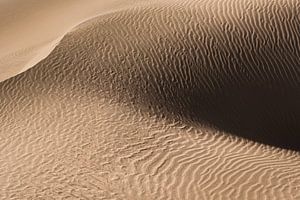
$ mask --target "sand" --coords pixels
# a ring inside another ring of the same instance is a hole
[[[33,66],[48,55],[58,43],[66,33],[71,31],[77,25],[87,20],[96,16],[122,9],[125,9],[134,3],[138,5],[141,3],[134,0],[112,0],[108,1],[88,0],[53,0],[49,1],[31,0],[0,0],[0,28],[0,82],[23,71]]]
[[[30,14],[23,22],[9,18],[17,24],[6,28],[10,38],[4,36],[5,30],[0,33],[0,40],[9,51],[1,46],[1,59],[2,81],[0,85],[0,199],[189,199],[300,199],[300,146],[299,142],[300,120],[300,16],[300,3],[296,1],[226,0],[221,2],[216,0],[158,1],[116,1],[105,7],[98,1],[52,1],[49,5],[45,1],[29,1],[20,5],[18,1],[0,1],[0,8],[19,17]],[[39,38],[35,39],[34,30],[40,30]],[[34,17],[39,8],[43,17]],[[14,40],[21,33],[24,39]],[[63,17],[67,21],[58,23]]]

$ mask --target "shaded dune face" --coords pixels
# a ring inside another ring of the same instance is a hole
[[[105,94],[121,103],[132,103],[140,109],[148,110],[158,115],[162,114],[169,117],[196,123],[205,124],[230,133],[264,143],[291,149],[300,150],[298,139],[300,128],[300,47],[300,33],[299,6],[296,1],[284,2],[284,6],[279,3],[265,2],[265,4],[257,5],[262,2],[249,1],[248,3],[233,2],[229,5],[192,4],[179,7],[167,7],[148,9],[134,9],[105,16],[82,25],[79,29],[67,36],[50,56],[48,60],[56,60],[60,63],[58,67],[48,66],[50,76],[36,75],[36,77],[43,77],[43,81],[53,81],[55,76],[65,80],[79,82],[82,87],[103,95]],[[37,72],[48,61],[44,61],[31,71]],[[56,56],[69,57],[68,62],[60,64],[62,59]]]
[[[242,3],[231,1],[227,5],[204,2],[179,6],[168,6],[159,8],[135,9],[111,14],[91,21],[82,25],[75,31],[67,35],[48,58],[26,73],[34,75],[36,81],[45,85],[52,83],[71,85],[76,81],[78,89],[100,94],[120,102],[134,104],[140,109],[150,111],[156,114],[195,123],[205,124],[230,133],[264,143],[291,149],[300,150],[300,145],[298,141],[300,126],[300,34],[299,3],[295,1],[262,2],[246,1]],[[15,77],[21,80],[24,75]],[[55,61],[49,65],[49,60]],[[44,68],[48,68],[45,75]]]

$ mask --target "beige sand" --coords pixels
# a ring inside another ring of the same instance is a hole
[[[295,0],[287,1],[226,0],[221,2],[217,0],[183,1],[140,4],[132,4],[124,9],[103,14],[80,25],[67,34],[49,55],[33,67],[0,83],[0,199],[177,199],[284,199],[291,200],[300,199],[300,156],[299,152],[300,74],[300,33],[299,2]],[[34,56],[39,55],[42,46],[36,45]],[[40,40],[53,42],[65,29],[52,39]],[[30,48],[36,44],[28,42]],[[6,62],[14,62],[12,57]],[[48,30],[43,30],[46,37]]]
[[[31,67],[49,54],[65,34],[80,23],[98,15],[104,14],[115,10],[124,9],[141,3],[136,0],[112,0],[108,1],[96,0],[52,0],[48,1],[32,0],[1,0],[0,3],[0,45],[0,81],[4,80],[21,72]]]

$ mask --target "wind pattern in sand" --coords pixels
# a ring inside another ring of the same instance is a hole
[[[188,1],[156,2],[124,9],[99,16],[80,25],[66,35],[50,54],[36,65],[24,72],[0,83],[0,199],[156,199],[185,200],[196,199],[262,199],[295,200],[300,199],[300,148],[299,139],[300,124],[300,0],[223,0],[186,0]]]

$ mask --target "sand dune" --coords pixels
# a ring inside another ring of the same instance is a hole
[[[135,0],[112,0],[108,1],[90,0],[66,0],[62,1],[58,0],[45,1],[35,0],[0,0],[0,28],[0,81],[4,80],[21,72],[22,72],[38,63],[42,59],[46,57],[53,49],[66,33],[79,24],[98,15],[104,14],[115,10],[124,9],[133,5],[137,5],[142,3]]]
[[[288,1],[280,0],[265,1],[249,0],[240,1],[234,0],[207,0],[195,1],[179,1],[149,2],[145,4],[136,4],[98,16],[80,25],[65,35],[49,55],[33,67],[0,83],[0,118],[1,124],[0,139],[0,199],[181,199],[300,199],[300,146],[299,142],[300,120],[300,31],[300,3],[295,0]],[[41,54],[41,48],[36,48],[36,55]]]

